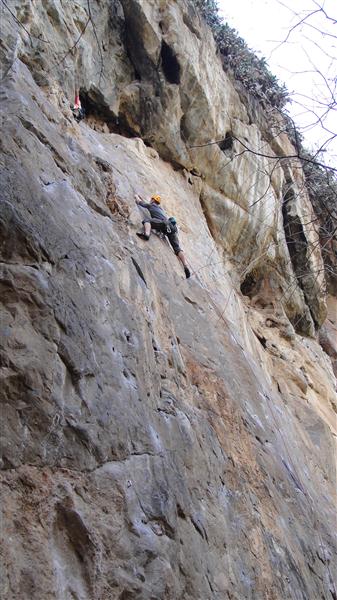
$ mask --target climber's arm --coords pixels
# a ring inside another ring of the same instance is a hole
[[[136,204],[144,208],[149,209],[150,205],[150,203],[146,203],[140,196],[136,194],[135,197]]]

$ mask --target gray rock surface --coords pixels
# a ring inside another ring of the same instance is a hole
[[[263,113],[256,124],[217,59],[211,35],[188,2],[124,0],[120,2],[33,3],[27,0],[13,7],[21,28],[2,5],[1,175],[1,306],[2,576],[2,595],[10,600],[118,600],[327,599],[335,597],[335,478],[336,401],[332,363],[317,341],[315,329],[325,319],[324,276],[314,277],[322,262],[316,231],[305,226],[311,208],[298,171],[288,165],[273,169],[273,162],[247,153],[237,157],[238,148],[222,151],[217,144],[198,149],[189,146],[221,138],[229,130],[258,147],[265,139]],[[164,208],[178,219],[179,235],[193,274],[188,281],[167,242],[154,235],[145,243],[135,235],[144,213],[134,203],[135,192],[148,198],[154,191],[162,195]],[[69,108],[77,85],[87,109],[86,120],[76,123]],[[302,234],[301,264],[295,264],[288,247],[296,225]],[[290,148],[284,135],[268,147],[268,153]],[[302,286],[295,270],[309,260],[307,280]],[[281,210],[285,192],[290,202]]]

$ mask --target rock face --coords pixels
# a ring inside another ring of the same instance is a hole
[[[316,331],[326,318],[322,258],[301,171],[295,163],[263,157],[243,149],[242,143],[268,156],[293,154],[289,140],[279,130],[278,118],[265,114],[249,100],[242,98],[223,71],[211,35],[190,3],[180,0],[95,0],[61,4],[52,0],[37,4],[29,0],[2,8],[1,263],[1,424],[2,452],[2,593],[7,599],[160,600],[280,599],[309,600],[336,598],[335,567],[335,465],[336,411],[335,380],[331,364],[333,316],[324,325],[319,346]],[[147,197],[160,192],[166,212],[177,217],[181,242],[193,274],[188,281],[167,242],[154,235],[145,243],[135,236],[144,212],[134,204],[135,192]],[[87,118],[77,124],[69,108],[79,87]]]

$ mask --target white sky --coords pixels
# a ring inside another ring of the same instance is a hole
[[[304,137],[304,144],[308,149],[315,151],[335,134],[335,139],[326,145],[327,152],[320,159],[326,163],[337,168],[337,106],[326,115],[326,103],[332,100],[332,93],[337,101],[337,0],[218,0],[220,14],[230,26],[234,27],[247,44],[258,56],[265,57],[271,71],[281,83],[285,83],[294,101],[286,107]],[[307,18],[306,22],[292,30],[286,42],[285,41],[290,30],[311,12],[317,11],[323,6],[328,16],[335,19],[334,23],[323,15],[321,11]],[[321,125],[315,125],[318,116],[322,119]]]

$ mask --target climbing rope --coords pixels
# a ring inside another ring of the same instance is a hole
[[[282,460],[284,466],[290,474],[293,482],[296,486],[303,494],[306,500],[313,522],[313,530],[318,537],[319,545],[324,550],[323,539],[319,528],[320,522],[317,517],[317,512],[315,503],[303,482],[291,457],[291,453],[274,410],[269,396],[267,392],[263,390],[263,395],[266,401],[266,405],[279,438],[283,446],[286,459],[290,467]],[[233,287],[228,295],[224,308],[220,311],[219,307],[213,299],[209,290],[197,273],[202,269],[198,269],[192,273],[199,284],[206,293],[218,317],[217,323],[222,320],[232,337],[244,354],[245,350],[238,340],[236,335],[224,315],[230,300],[233,293]],[[334,596],[337,600],[336,588],[332,576],[328,560],[324,558],[324,564],[326,567],[330,586],[332,586],[334,592]],[[260,382],[251,364],[248,361],[248,367],[259,386]],[[303,508],[301,503],[299,503],[302,513],[306,518],[307,514]],[[242,276],[248,268],[251,268],[251,264],[242,272]],[[173,254],[174,252],[170,245],[168,244]],[[215,249],[212,249],[209,259]],[[254,262],[260,258],[259,256]]]

